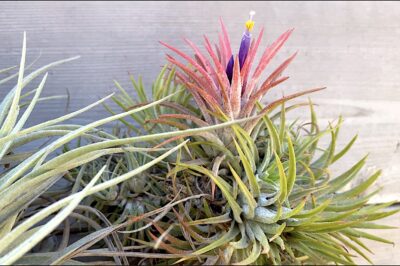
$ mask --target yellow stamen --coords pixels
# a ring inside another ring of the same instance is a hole
[[[253,16],[255,15],[255,11],[250,11],[249,17],[249,21],[248,19],[245,24],[246,28],[249,32],[252,31],[252,30],[254,26]]]
[[[254,26],[254,21],[253,21],[250,20],[246,21],[245,25],[248,31],[252,31],[252,30]]]

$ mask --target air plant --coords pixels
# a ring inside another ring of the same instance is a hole
[[[368,200],[380,190],[368,192],[368,188],[377,180],[382,171],[377,171],[361,183],[347,190],[346,185],[356,178],[366,161],[366,156],[337,177],[332,177],[330,167],[350,150],[356,137],[338,152],[336,145],[342,118],[324,128],[320,128],[312,101],[289,105],[288,100],[323,89],[319,88],[302,91],[274,100],[265,106],[262,99],[271,89],[283,83],[288,78],[282,74],[297,54],[292,55],[277,67],[264,81],[261,75],[292,33],[288,30],[264,50],[257,65],[253,66],[264,30],[253,40],[254,12],[250,12],[237,55],[233,53],[226,27],[221,20],[222,32],[219,36],[218,45],[212,46],[208,37],[204,37],[206,55],[191,41],[184,39],[194,52],[192,57],[167,44],[163,44],[186,61],[182,62],[171,55],[167,55],[168,64],[162,70],[153,85],[151,97],[147,95],[142,81],[130,77],[138,98],[133,98],[119,83],[114,82],[121,93],[110,98],[124,111],[118,114],[108,105],[104,105],[113,115],[82,126],[61,123],[105,101],[107,97],[83,109],[53,120],[28,128],[23,127],[44,86],[46,75],[37,89],[23,95],[22,90],[31,80],[62,61],[46,66],[24,77],[25,41],[17,84],[0,104],[0,158],[3,165],[0,181],[0,264],[47,264],[84,263],[83,257],[95,257],[98,264],[204,264],[354,264],[353,258],[358,254],[371,263],[365,252],[372,252],[362,239],[392,243],[363,229],[390,229],[374,221],[393,214],[399,210],[386,210],[392,203],[369,205]],[[30,154],[13,154],[15,148],[34,140],[58,135],[56,139]],[[310,124],[287,120],[286,113],[309,106]],[[118,120],[123,124],[110,133],[98,129],[103,125]],[[52,237],[61,240],[48,249],[32,248]],[[55,190],[51,185],[62,179],[69,184],[63,191]],[[331,137],[327,147],[318,144],[322,137]],[[27,104],[20,104],[20,99],[35,94]],[[25,113],[18,114],[26,106]]]
[[[380,175],[381,171],[377,171],[363,182],[346,191],[345,186],[355,179],[366,161],[366,156],[357,162],[348,170],[336,177],[332,177],[329,170],[331,165],[344,156],[355,142],[356,136],[339,152],[336,148],[336,143],[343,118],[323,129],[319,126],[312,102],[285,106],[288,100],[323,89],[319,88],[302,91],[273,101],[264,107],[261,101],[264,95],[288,78],[281,75],[295,57],[295,53],[278,66],[264,81],[260,82],[262,73],[290,36],[293,30],[288,30],[265,49],[253,73],[251,71],[263,33],[263,29],[254,40],[251,35],[254,24],[252,12],[245,28],[238,54],[233,54],[227,30],[221,19],[222,32],[219,36],[219,44],[213,47],[209,39],[204,35],[206,55],[190,40],[184,39],[194,52],[193,57],[167,44],[161,43],[185,60],[186,65],[171,55],[167,55],[168,64],[162,71],[153,86],[153,101],[172,92],[178,93],[158,106],[134,117],[135,123],[122,120],[125,125],[138,133],[161,132],[176,129],[185,134],[165,141],[150,140],[147,145],[155,147],[174,147],[185,136],[190,136],[190,140],[176,156],[167,158],[165,167],[154,168],[150,176],[144,178],[150,189],[158,182],[152,196],[164,199],[203,196],[182,203],[152,220],[139,217],[132,218],[145,224],[144,229],[145,235],[137,235],[139,229],[123,233],[136,232],[130,243],[131,247],[141,251],[131,255],[135,262],[152,261],[152,263],[219,264],[243,265],[248,264],[354,264],[353,259],[356,253],[371,262],[364,250],[371,252],[361,239],[369,239],[385,243],[392,242],[368,233],[364,229],[386,229],[391,228],[372,222],[398,212],[384,210],[393,203],[369,205],[368,200],[379,191],[364,194]],[[149,101],[142,84],[131,78],[140,100],[135,102],[120,85],[116,83],[122,94],[113,98],[116,103],[125,110],[145,104]],[[289,123],[286,118],[286,112],[309,105],[311,120],[308,128],[298,122]],[[231,121],[238,122],[228,127],[193,133],[189,133],[192,128],[205,128]],[[320,147],[319,140],[324,136],[331,136],[328,147]],[[153,201],[151,208],[156,209],[157,203]]]

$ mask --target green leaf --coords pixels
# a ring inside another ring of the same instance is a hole
[[[186,224],[191,225],[209,224],[217,224],[229,222],[232,220],[229,216],[229,213],[227,213],[222,215],[208,218],[191,221]]]
[[[312,99],[308,98],[309,102],[310,111],[311,119],[311,133],[315,133],[314,134],[319,132],[317,117],[314,109],[314,105],[311,100]]]
[[[372,175],[366,180],[360,184],[359,184],[352,189],[349,190],[345,192],[340,193],[337,195],[335,195],[335,199],[339,200],[348,198],[355,197],[359,195],[368,189],[378,178],[381,174],[381,170],[379,170]]]
[[[390,241],[385,239],[368,233],[358,230],[351,228],[347,228],[342,230],[343,234],[349,235],[352,236],[359,238],[364,238],[383,243],[390,244],[394,245],[394,242]]]
[[[283,141],[285,137],[286,118],[285,113],[285,102],[282,102],[280,116],[280,128],[279,133],[280,145],[282,148],[283,144]]]
[[[255,215],[253,220],[258,222],[262,224],[266,224],[270,225],[275,223],[281,218],[282,214],[282,206],[280,205],[278,205],[276,211],[268,208],[258,206],[255,210]]]
[[[128,104],[133,105],[134,105],[134,101],[133,100],[123,87],[122,87],[118,81],[114,80],[114,83],[115,85],[122,94],[124,97],[124,99]]]
[[[332,164],[338,160],[348,152],[358,137],[358,135],[355,135],[352,139],[341,151],[334,155],[334,156],[331,163],[332,163]]]
[[[18,82],[15,91],[13,99],[7,116],[0,130],[0,136],[2,136],[7,133],[11,131],[17,119],[19,112],[19,105],[20,97],[23,86],[23,80],[25,64],[26,54],[26,32],[24,32],[23,37],[23,41],[22,52],[19,71],[18,78]]]
[[[326,212],[322,213],[321,218],[316,221],[323,222],[331,222],[343,220],[348,217],[351,216],[358,211],[357,209],[353,209],[345,212]],[[349,219],[352,220],[354,219]]]
[[[275,151],[274,153],[275,157],[275,161],[278,168],[280,184],[279,191],[279,202],[283,203],[286,199],[288,194],[287,188],[288,188],[287,178],[282,164],[278,155]]]
[[[352,249],[360,255],[371,264],[373,264],[369,257],[364,254],[358,247],[354,245],[349,241],[344,238],[338,233],[332,233],[332,236],[339,240],[340,241],[347,247],[351,248]]]
[[[239,231],[235,225],[235,223],[232,223],[232,225],[228,232],[225,232],[220,235],[222,235],[219,239],[204,247],[192,253],[191,256],[193,256],[200,255],[217,248],[229,242],[236,237],[239,233]],[[182,259],[176,262],[177,263],[187,259],[184,254]]]
[[[11,66],[13,67],[9,67],[1,69],[0,70],[0,74],[2,74],[11,70],[15,69],[17,66]]]
[[[256,242],[254,242],[253,245],[251,253],[249,254],[247,258],[241,261],[232,263],[232,265],[248,265],[254,263],[259,257],[261,253],[261,245],[260,245]]]
[[[371,229],[397,229],[400,227],[395,226],[391,226],[379,224],[371,223],[367,222],[363,222],[363,223],[358,224],[355,226],[352,227],[354,228]]]
[[[276,245],[275,244],[271,244],[271,252],[269,254],[272,261],[273,266],[274,265],[280,265],[282,264],[281,261],[280,253]],[[278,238],[274,240],[274,242],[278,239],[280,238]]]
[[[289,167],[287,179],[287,194],[290,195],[296,180],[296,159],[294,150],[292,142],[290,137],[288,133],[287,135],[287,139],[289,156]]]
[[[362,214],[360,215],[356,214],[350,218],[354,219],[360,219],[366,221],[372,221],[382,219],[389,216],[393,215],[399,212],[400,210],[400,209],[395,210],[383,212],[372,213],[366,214]]]
[[[232,165],[228,164],[231,172],[237,183],[243,195],[246,200],[249,207],[249,212],[248,217],[249,215],[250,219],[254,217],[254,211],[257,206],[257,203],[252,195],[238,175],[231,166]]]
[[[234,131],[238,140],[240,144],[240,146],[237,144],[236,142],[236,147],[237,147],[239,146],[242,153],[244,154],[244,156],[250,165],[253,172],[255,171],[256,163],[254,159],[254,154],[250,149],[246,143],[247,141],[243,138],[241,133],[234,127],[238,125],[233,125],[232,128],[234,128]],[[250,140],[253,145],[255,144]],[[237,148],[238,149],[239,152],[239,149]]]
[[[346,211],[354,209],[358,209],[365,205],[372,196],[376,194],[379,190],[376,191],[364,197],[356,198],[358,199],[345,200],[335,201],[334,197],[332,198],[332,202],[336,202],[330,205],[325,209],[328,211],[338,211],[336,212],[342,211]]]
[[[272,143],[273,151],[280,155],[281,151],[281,147],[280,144],[281,142],[279,138],[278,132],[277,132],[276,128],[273,123],[268,116],[269,115],[265,115],[262,117],[267,127]]]
[[[327,188],[319,192],[319,194],[329,194],[337,191],[343,187],[352,180],[355,176],[361,169],[364,165],[367,158],[367,156],[365,156],[358,162],[352,167],[347,171],[341,175],[337,177],[328,183],[329,185]]]
[[[323,212],[329,205],[331,203],[331,199],[328,199],[316,207],[310,210],[303,211],[298,214],[297,214],[292,217],[297,218],[306,218],[315,216],[319,213]]]
[[[312,223],[308,225],[301,225],[295,228],[296,231],[301,232],[316,232],[321,233],[332,232],[336,231],[341,230],[344,228],[348,228],[358,223],[363,222],[361,221],[336,221],[332,222],[318,222]]]
[[[335,152],[337,135],[340,127],[341,121],[340,119],[337,126],[334,129],[331,124],[329,124],[329,131],[331,134],[331,141],[327,150],[325,150],[321,156],[311,164],[311,168],[315,169],[320,168],[325,168],[329,166],[330,165]]]
[[[191,169],[201,173],[211,178],[220,189],[223,194],[227,200],[233,212],[236,221],[240,223],[242,222],[241,217],[240,219],[240,214],[242,211],[242,209],[236,201],[232,194],[232,187],[224,180],[220,177],[215,175],[210,171],[205,168],[195,165],[180,163],[179,162],[178,166],[185,168]]]
[[[298,204],[294,209],[288,209],[291,211],[285,212],[284,212],[281,218],[281,220],[291,218],[291,217],[296,215],[300,212],[302,211],[305,206],[306,202],[306,198]]]
[[[261,243],[262,249],[262,253],[269,253],[270,249],[269,241],[273,241],[274,238],[271,238],[268,240],[267,236],[266,236],[261,228],[258,224],[259,223],[251,223],[251,227],[254,233],[256,239]]]
[[[148,100],[145,92],[144,89],[142,81],[142,77],[140,76],[139,75],[138,82],[137,84],[132,74],[131,76],[130,74],[130,78],[133,85],[139,97],[140,102],[144,103],[147,102],[148,102]]]
[[[249,162],[249,161],[236,141],[235,139],[234,141],[235,145],[240,157],[242,163],[245,170],[246,176],[248,177],[250,185],[251,190],[255,197],[256,197],[260,194],[260,190],[259,186],[257,182],[257,179]]]
[[[297,150],[296,148],[296,153],[298,156],[299,157],[304,156],[304,154],[309,147],[318,142],[318,140],[326,134],[330,132],[330,130],[326,130],[324,131],[318,133],[318,134],[306,137],[304,139],[303,143],[300,145],[299,146]],[[313,147],[311,150],[313,151]],[[310,158],[312,157],[311,155]]]
[[[257,164],[259,160],[259,156],[258,151],[256,144],[249,134],[241,127],[238,125],[233,125],[232,128],[234,128],[237,138],[238,136],[239,142],[242,138],[243,137],[244,138],[243,145],[241,142],[242,148],[245,144],[245,140],[247,143],[247,144],[249,147],[252,156],[250,158],[250,154],[249,152],[248,158],[255,162],[253,167],[255,170],[255,164]],[[240,135],[240,139],[239,137]]]
[[[286,223],[284,223],[280,225],[279,226],[276,233],[271,237],[270,238],[269,240],[272,241],[276,238],[280,236],[284,230],[286,226]]]
[[[238,241],[230,242],[229,245],[230,246],[235,249],[243,249],[248,247],[249,245],[248,236],[247,238],[245,226],[244,224],[238,224],[240,230],[241,236],[240,240]]]
[[[20,129],[21,130],[24,125],[29,117],[32,111],[38,100],[45,83],[47,78],[47,73],[46,73],[39,85],[34,96],[31,101],[28,107],[18,121],[14,126],[10,133],[13,134],[17,133]],[[9,142],[0,147],[0,160],[8,150],[12,143],[13,142]]]

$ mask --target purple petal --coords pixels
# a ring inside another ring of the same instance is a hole
[[[233,72],[234,63],[234,59],[233,55],[232,55],[228,63],[226,69],[226,73],[229,81],[231,84]]]
[[[246,57],[247,57],[251,42],[251,35],[250,33],[246,31],[243,35],[240,46],[239,53],[239,57],[240,69],[243,66],[246,59]]]

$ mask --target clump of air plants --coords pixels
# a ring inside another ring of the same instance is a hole
[[[398,211],[384,211],[392,203],[368,206],[368,200],[379,191],[364,194],[380,175],[381,171],[377,171],[363,182],[348,190],[344,189],[356,176],[365,163],[366,156],[339,176],[332,177],[329,170],[330,166],[348,152],[355,141],[356,136],[341,150],[336,150],[336,143],[342,119],[324,129],[320,128],[311,101],[307,104],[286,105],[288,100],[323,89],[319,88],[304,91],[278,99],[265,106],[260,101],[271,89],[283,83],[288,77],[281,76],[296,54],[283,61],[265,80],[261,81],[262,73],[290,36],[293,30],[288,30],[264,50],[255,70],[251,72],[263,33],[262,29],[255,40],[251,34],[254,24],[252,12],[246,25],[238,54],[233,53],[226,27],[221,20],[222,31],[219,35],[219,44],[213,47],[209,39],[204,35],[204,44],[207,54],[202,53],[197,45],[185,39],[186,43],[193,49],[193,57],[167,44],[161,43],[186,61],[186,64],[169,54],[166,59],[172,64],[164,68],[153,86],[153,101],[172,94],[170,98],[153,108],[131,116],[137,123],[121,120],[127,127],[139,134],[161,134],[166,131],[179,130],[183,135],[170,137],[165,141],[149,139],[144,146],[172,148],[188,136],[191,140],[176,154],[152,169],[143,179],[146,189],[133,200],[147,198],[147,203],[141,203],[150,211],[156,210],[171,199],[175,200],[198,196],[152,215],[134,217],[129,220],[145,224],[142,235],[137,235],[138,229],[124,234],[135,233],[134,237],[128,237],[130,248],[141,251],[131,255],[134,261],[146,263],[225,264],[323,264],[328,263],[353,264],[354,255],[360,255],[370,262],[364,251],[370,251],[361,240],[369,239],[385,243],[392,242],[368,233],[364,229],[382,229],[391,228],[373,222]],[[120,85],[116,83],[122,94],[113,100],[125,110],[143,105],[151,100],[145,94],[141,80],[137,83],[132,77],[133,84],[138,94],[139,101],[134,101]],[[311,120],[308,128],[298,122],[290,123],[286,122],[286,111],[309,105]],[[322,136],[331,136],[328,147],[320,147],[318,143]]]

